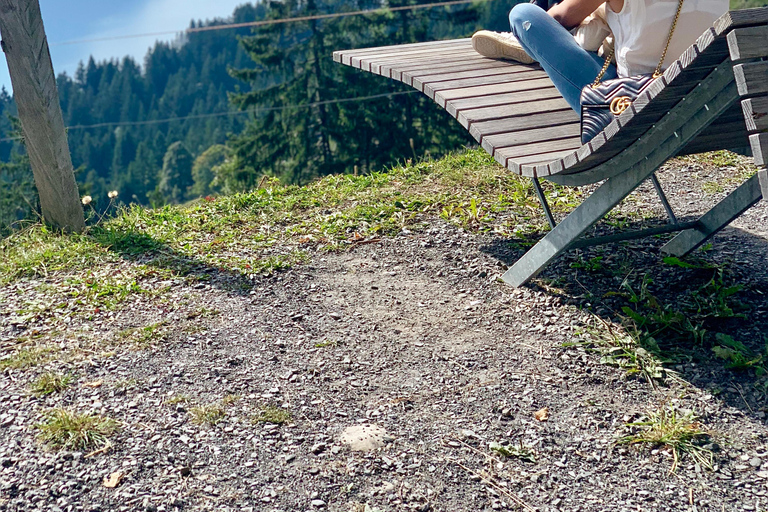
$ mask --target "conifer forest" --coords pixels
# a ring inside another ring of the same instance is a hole
[[[288,183],[303,184],[327,174],[377,171],[404,159],[444,153],[471,142],[465,131],[427,98],[410,92],[414,89],[333,63],[334,50],[464,37],[481,27],[504,30],[510,3],[505,0],[489,0],[454,6],[396,11],[381,10],[371,14],[180,34],[173,43],[157,42],[140,63],[129,57],[119,60],[82,62],[73,76],[58,74],[57,82],[72,158],[81,194],[91,196],[96,209],[109,205],[108,192],[118,190],[117,203],[156,206],[251,189],[266,175]],[[23,225],[22,220],[36,218],[37,199],[12,95],[4,89],[0,93],[0,229],[4,235]],[[191,28],[430,3],[431,0],[276,0],[241,5],[228,18],[191,22]]]

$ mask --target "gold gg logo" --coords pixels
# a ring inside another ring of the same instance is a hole
[[[621,96],[613,99],[610,104],[610,109],[611,113],[617,116],[626,110],[631,104],[631,98],[626,96]]]

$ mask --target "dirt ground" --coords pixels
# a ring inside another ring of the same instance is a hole
[[[138,296],[96,322],[77,316],[59,336],[62,344],[81,338],[111,340],[126,329],[158,324],[147,349],[123,348],[65,363],[55,361],[27,370],[6,369],[0,377],[0,511],[204,510],[230,511],[486,511],[490,510],[589,511],[768,511],[768,432],[765,391],[754,387],[750,376],[726,370],[709,352],[670,363],[664,382],[634,377],[622,369],[600,363],[601,354],[588,348],[579,334],[596,322],[615,323],[625,298],[615,295],[624,280],[652,276],[654,295],[673,302],[701,277],[701,271],[662,264],[658,249],[663,241],[655,238],[571,253],[549,268],[533,285],[514,290],[496,279],[523,250],[491,234],[474,234],[435,219],[426,230],[411,231],[342,253],[315,253],[307,264],[238,287],[240,277],[208,268],[209,280],[175,279],[169,291],[156,297]],[[768,204],[764,200],[717,237],[703,258],[726,266],[729,278],[743,286],[739,299],[749,307],[745,318],[726,322],[718,328],[758,347],[768,331]],[[694,411],[709,434],[715,465],[710,470],[685,455],[673,474],[671,453],[664,448],[616,444],[629,423],[665,406]],[[105,453],[50,451],[36,442],[34,426],[47,409],[62,406],[109,416],[123,424]],[[694,185],[704,178],[685,166],[660,176],[681,216],[701,211],[724,194],[705,195]],[[385,446],[368,452],[352,451],[338,440],[344,429],[359,424],[375,425],[386,430]],[[35,284],[23,279],[0,292],[5,314],[0,314],[0,342],[41,326],[13,323],[9,313],[20,293]],[[73,385],[61,393],[37,399],[27,391],[30,381],[47,369],[76,375]],[[227,414],[213,426],[192,423],[192,409],[221,403]],[[646,187],[626,207],[663,212]],[[283,424],[253,421],[266,407],[291,414]],[[497,442],[519,455],[506,458],[488,447]],[[116,472],[122,475],[116,488],[104,487],[103,480]],[[584,262],[600,261],[600,269],[584,269]]]

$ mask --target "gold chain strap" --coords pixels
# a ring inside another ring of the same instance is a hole
[[[653,74],[653,78],[657,78],[662,75],[661,70],[664,61],[681,12],[684,0],[679,0],[677,10],[668,36],[667,41],[660,60]],[[611,50],[606,57],[604,65],[591,86],[592,88],[596,88],[602,80],[614,56],[614,49]]]

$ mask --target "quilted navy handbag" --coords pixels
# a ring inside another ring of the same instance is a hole
[[[602,81],[603,76],[607,70],[614,55],[613,50],[608,54],[603,67],[593,83],[583,88],[580,96],[581,112],[581,141],[583,145],[591,140],[598,134],[616,117],[629,107],[634,100],[657,78],[661,75],[661,69],[683,5],[683,0],[679,0],[677,11],[670,30],[666,45],[658,65],[654,73],[631,76]]]

